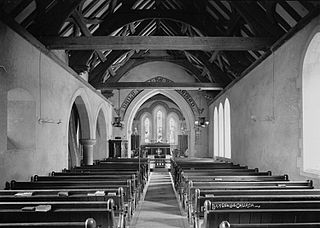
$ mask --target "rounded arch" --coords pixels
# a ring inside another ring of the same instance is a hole
[[[179,118],[179,120],[184,120],[183,113],[182,115],[181,111],[175,108],[170,108],[168,104],[162,101],[155,101],[157,102],[153,102],[149,107],[145,107],[145,108],[139,110],[135,117],[136,119],[140,119],[142,114],[146,112],[147,112],[151,113],[154,108],[158,105],[160,104],[161,105],[167,110],[167,113],[171,113],[172,112],[176,114]]]
[[[219,128],[218,124],[219,126],[218,117],[218,110],[216,106],[214,109],[214,118],[213,123],[214,121],[213,125],[214,124],[213,126],[214,130],[214,156],[219,156]]]
[[[169,126],[167,128],[167,138],[169,143],[174,145],[178,144],[178,140],[179,124],[179,119],[178,115],[174,112],[169,112],[167,116],[167,124],[165,125]]]
[[[166,142],[166,124],[165,124],[167,116],[167,112],[165,108],[161,105],[156,105],[152,111],[153,120],[152,120],[154,128],[153,129],[153,135],[156,142],[160,141],[162,142]]]
[[[218,120],[219,142],[219,155],[220,157],[224,157],[224,152],[225,154],[224,147],[224,108],[222,103],[220,101],[218,112]]]
[[[92,117],[89,99],[88,100],[88,96],[86,93],[85,89],[81,88],[80,87],[73,95],[69,104],[68,117],[68,121],[70,118],[70,116],[74,103],[82,114],[79,113],[80,117],[83,122],[82,124],[83,126],[82,132],[83,134],[83,138],[91,139],[90,138],[90,137],[95,134],[92,132],[95,132],[95,127],[90,127],[95,125],[91,117]]]
[[[224,145],[225,157],[231,159],[231,129],[230,112],[230,103],[228,98],[226,98],[224,104]]]
[[[135,116],[139,108],[144,102],[153,96],[157,94],[161,94],[169,98],[176,103],[184,115],[186,120],[187,130],[189,133],[188,147],[189,149],[189,154],[192,158],[195,153],[195,132],[193,127],[194,119],[195,121],[194,115],[191,109],[188,104],[185,100],[178,92],[169,90],[160,90],[154,89],[156,90],[145,90],[140,93],[135,97],[134,102],[131,102],[124,117],[125,128],[126,136],[129,141],[128,146],[129,151],[131,151],[130,134],[131,136],[131,127]]]
[[[100,160],[108,157],[108,150],[107,137],[108,139],[107,131],[107,127],[106,112],[104,109],[102,103],[97,110],[98,110],[98,112],[95,118],[96,119],[95,123],[96,128],[95,135],[96,142],[94,146],[93,159],[96,160]]]
[[[66,129],[68,140],[68,167],[77,166],[81,164],[81,160],[80,139],[90,139],[92,136],[93,129],[90,119],[90,105],[89,100],[83,88],[79,88],[73,95],[70,104],[68,114],[68,118],[67,131]]]
[[[150,142],[150,141],[153,137],[153,130],[152,117],[151,113],[147,112],[146,112],[142,114],[140,119],[141,127],[140,126],[141,134],[141,140],[142,144]],[[148,119],[150,125],[146,126],[146,119]],[[145,132],[147,131],[146,127],[148,127],[148,133]]]
[[[319,90],[320,84],[320,80],[319,76],[320,72],[320,26],[317,26],[311,35],[306,46],[302,66],[302,112],[303,130],[302,134],[303,142],[303,171],[314,173],[315,172],[319,173],[320,171],[319,165],[320,160],[320,156],[317,152],[320,148],[319,132],[320,126],[320,122],[319,118],[320,114],[320,94]]]

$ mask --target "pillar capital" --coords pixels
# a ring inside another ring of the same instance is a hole
[[[86,146],[88,146],[95,145],[96,141],[96,139],[80,139],[80,144]]]

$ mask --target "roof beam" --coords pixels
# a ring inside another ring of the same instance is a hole
[[[131,50],[129,49],[142,50],[148,49],[155,50],[201,50],[205,51],[214,50],[230,50],[234,51],[249,50],[261,50],[266,48],[271,44],[271,40],[268,38],[244,37],[191,37],[153,36],[98,36],[96,37],[48,37],[44,39],[44,41],[49,49],[85,50]]]
[[[76,22],[83,34],[87,37],[91,37],[92,35],[87,26],[84,20],[83,15],[77,10],[76,9],[73,13],[73,18],[74,18]],[[97,50],[95,50],[97,54],[102,62],[106,61],[106,59],[104,55],[101,51]]]
[[[223,90],[223,86],[222,84],[214,83],[190,83],[174,82],[176,83],[170,82],[112,82],[104,84],[103,84],[96,87],[96,89],[101,90],[125,89],[158,89],[175,90],[179,89],[190,90]]]

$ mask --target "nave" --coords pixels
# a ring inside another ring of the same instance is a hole
[[[150,180],[146,190],[146,194],[140,206],[137,210],[136,214],[136,218],[134,217],[130,227],[142,228],[153,227],[155,228],[160,227],[168,228],[179,227],[184,228],[189,227],[187,221],[186,217],[183,215],[180,207],[176,197],[176,194],[173,188],[173,184],[170,173],[166,171],[162,171],[158,172],[152,172],[150,176]]]
[[[289,175],[273,175],[271,171],[261,171],[257,168],[252,168],[221,159],[199,159],[176,158],[171,159],[171,168],[169,173],[165,168],[150,170],[150,161],[146,159],[108,158],[100,161],[96,161],[93,166],[83,165],[59,172],[52,172],[49,176],[35,175],[28,181],[18,181],[12,180],[6,183],[6,189],[0,191],[0,227],[50,227],[125,228],[164,227],[224,228],[228,227],[245,228],[274,227],[278,228],[287,227],[320,227],[320,189],[315,189],[311,180],[296,181],[290,179]]]

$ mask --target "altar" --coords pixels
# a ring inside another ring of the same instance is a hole
[[[170,158],[172,157],[170,144],[157,142],[158,143],[152,143],[141,145],[141,149],[143,156],[143,157],[151,159],[150,160],[150,167],[151,169],[156,168],[170,168]]]
[[[146,157],[150,156],[151,155],[159,157],[166,157],[166,155],[171,155],[170,144],[162,143],[149,143],[151,144],[146,144],[141,146],[142,150],[146,151],[145,152]]]

